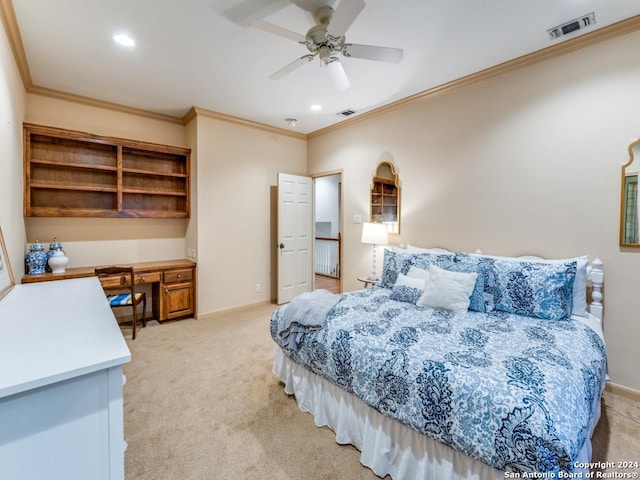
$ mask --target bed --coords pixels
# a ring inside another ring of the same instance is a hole
[[[545,474],[547,479],[586,473],[591,456],[590,439],[600,414],[600,400],[606,377],[606,352],[602,331],[602,264],[598,261],[589,267],[587,257],[547,261],[537,258],[507,258],[438,251],[405,252],[386,250],[381,281],[375,287],[336,296],[323,290],[303,295],[272,313],[270,328],[276,347],[273,368],[288,394],[294,394],[301,410],[312,413],[317,426],[329,426],[336,434],[336,442],[354,444],[361,452],[361,462],[379,476],[389,475],[394,479],[489,479],[522,478],[529,474]],[[586,303],[587,281],[590,277],[593,289],[591,306]]]

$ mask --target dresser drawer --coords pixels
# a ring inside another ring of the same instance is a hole
[[[190,281],[193,279],[193,269],[186,269],[182,270],[179,270],[164,272],[164,283],[172,283]]]

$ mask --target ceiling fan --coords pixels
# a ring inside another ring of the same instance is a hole
[[[296,41],[306,46],[310,53],[302,56],[269,76],[270,79],[277,80],[289,74],[318,56],[321,66],[326,67],[330,77],[336,88],[343,90],[349,88],[350,83],[345,71],[337,55],[341,54],[348,58],[356,58],[395,63],[400,62],[403,57],[403,50],[397,48],[347,43],[345,37],[345,33],[365,7],[365,2],[361,0],[341,0],[336,9],[328,5],[321,6],[315,10],[314,19],[316,24],[304,35],[261,20],[253,20],[249,24],[253,27]]]

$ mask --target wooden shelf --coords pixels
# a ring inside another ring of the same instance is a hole
[[[105,165],[91,165],[68,162],[59,162],[47,160],[38,159],[34,158],[29,162],[33,165],[47,165],[52,167],[71,168],[83,169],[92,170],[96,170],[111,171],[116,172],[118,168],[114,167]]]
[[[100,136],[82,132],[35,125],[24,123],[24,216],[83,217],[131,217],[188,218],[190,214],[190,149],[124,139]]]
[[[371,213],[373,221],[386,222],[397,222],[398,218],[398,188],[394,181],[386,178],[373,177],[373,185],[371,193]]]
[[[139,189],[131,189],[123,188],[122,191],[124,193],[136,194],[155,195],[179,196],[185,197],[187,192],[171,191],[160,191],[158,190],[154,191]]]
[[[108,192],[117,193],[117,187],[102,187],[94,185],[68,185],[51,183],[49,184],[43,184],[31,183],[31,188],[34,189],[64,190],[83,191],[91,191]]]
[[[123,168],[122,171],[123,173],[127,173],[145,175],[153,175],[161,177],[187,178],[187,175],[182,173],[176,173],[155,171],[139,169],[127,168]]]

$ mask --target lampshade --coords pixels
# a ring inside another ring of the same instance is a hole
[[[362,235],[361,240],[362,243],[380,245],[386,245],[388,242],[388,229],[386,225],[381,223],[363,223]]]

